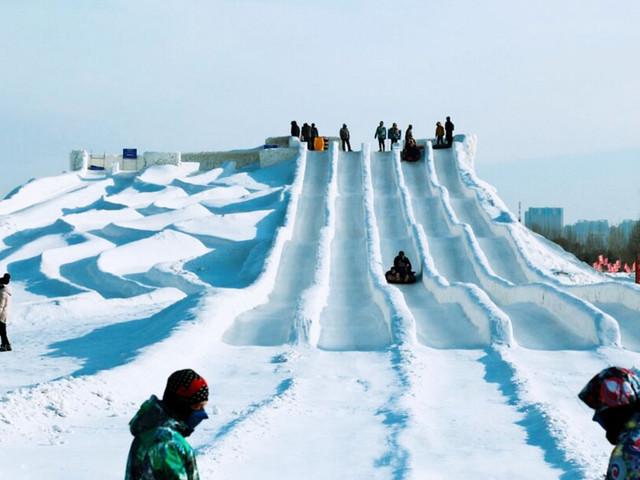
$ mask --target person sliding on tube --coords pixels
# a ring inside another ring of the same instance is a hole
[[[398,273],[400,278],[403,282],[407,282],[411,279],[412,269],[411,263],[405,255],[403,251],[399,251],[398,255],[394,258],[394,268]]]

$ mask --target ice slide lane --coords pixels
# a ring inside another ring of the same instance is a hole
[[[426,160],[427,176],[431,188],[425,188],[407,180],[408,187],[416,214],[416,218],[425,228],[436,267],[450,282],[472,283],[485,291],[496,305],[512,320],[515,341],[524,347],[543,350],[568,349],[589,349],[609,341],[606,330],[611,324],[612,319],[585,302],[549,284],[541,283],[530,283],[516,284],[495,274],[492,268],[495,250],[483,251],[470,224],[459,221],[459,211],[469,219],[477,209],[472,203],[458,203],[458,210],[453,210],[453,200],[462,196],[456,163],[451,150],[433,150],[428,146]],[[506,261],[501,270],[510,270],[509,263],[516,272],[519,264],[512,255],[499,255],[501,263]],[[426,203],[416,199],[434,194],[439,200],[435,202],[436,210],[426,211],[422,205]],[[406,179],[413,177],[409,171],[416,169],[417,165],[403,165]],[[478,229],[482,222],[475,218],[472,222]],[[480,234],[489,234],[489,228],[480,228]]]
[[[232,345],[280,345],[296,340],[297,336],[295,319],[299,301],[306,289],[312,287],[316,274],[322,229],[327,222],[328,210],[326,206],[334,173],[335,165],[328,152],[306,152],[304,178],[290,240],[285,242],[277,269],[274,287],[269,296],[267,302],[243,313],[237,317],[229,330],[224,333],[223,340]]]
[[[378,350],[383,349],[392,343],[389,321],[383,312],[380,298],[373,289],[369,264],[367,231],[365,217],[365,199],[363,191],[363,154],[359,152],[340,152],[337,164],[337,194],[333,207],[335,214],[335,229],[330,248],[330,259],[328,303],[321,313],[319,322],[320,334],[317,347],[328,350]],[[333,143],[331,148],[337,148],[337,144]]]

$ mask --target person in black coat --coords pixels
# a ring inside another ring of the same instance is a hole
[[[319,133],[317,127],[316,129],[315,123],[312,123],[310,129],[310,136],[309,149],[311,150],[315,150],[315,138],[319,137]]]
[[[449,116],[447,116],[446,119],[445,126],[446,138],[446,142],[449,147],[452,145],[453,137],[454,124],[451,121]]]
[[[292,121],[291,124],[291,136],[295,137],[299,139],[300,137],[300,127],[298,126],[296,121]]]
[[[309,143],[311,136],[311,127],[305,122],[302,127],[301,132],[302,138],[302,142],[306,142],[309,147]]]
[[[400,277],[403,281],[408,281],[412,272],[412,268],[411,263],[405,255],[403,251],[399,251],[398,255],[394,258],[394,266],[395,270],[399,273]]]

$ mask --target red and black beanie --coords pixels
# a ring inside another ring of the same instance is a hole
[[[174,408],[188,407],[195,404],[208,400],[209,389],[206,380],[191,369],[185,369],[174,372],[169,376],[163,396],[163,401]]]

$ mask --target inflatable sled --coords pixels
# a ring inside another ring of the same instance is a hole
[[[403,161],[412,162],[419,161],[421,152],[419,147],[415,147],[417,148],[412,148],[403,150],[401,153],[401,158]]]
[[[413,272],[410,273],[407,280],[397,278],[395,274],[390,270],[385,273],[385,276],[387,283],[396,284],[411,284],[416,282],[417,280],[415,273]]]
[[[433,142],[432,148],[435,149],[446,149],[451,148],[451,145],[446,143],[442,145],[437,145],[434,143]]]

